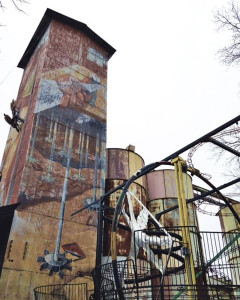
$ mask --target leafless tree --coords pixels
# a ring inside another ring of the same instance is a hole
[[[16,7],[15,8],[21,12],[25,12],[19,7],[23,4],[26,3],[29,3],[25,0],[11,0],[12,4]],[[0,8],[4,9],[7,7],[5,6],[6,0],[4,1],[5,0],[0,0]]]
[[[240,5],[234,0],[232,0],[226,8],[219,9],[214,12],[214,21],[216,24],[218,30],[225,30],[231,33],[231,39],[230,44],[226,46],[219,50],[219,55],[222,62],[228,65],[235,64],[240,64]]]
[[[224,47],[218,51],[219,56],[221,61],[229,66],[234,64],[236,65],[240,64],[240,5],[239,1],[235,0],[231,0],[226,8],[219,9],[214,12],[214,22],[216,23],[218,31],[223,30],[230,32],[231,38],[229,44]],[[236,155],[230,154],[226,151],[218,147],[213,146],[213,152],[216,159],[224,159],[226,163],[227,175],[234,177],[240,177],[240,158]],[[220,133],[214,137],[216,139],[239,152],[240,152],[240,128],[238,124],[235,125]]]

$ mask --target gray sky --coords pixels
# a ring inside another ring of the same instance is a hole
[[[156,0],[143,1],[139,0],[66,1],[46,0],[37,1],[28,0],[32,3],[20,6],[27,14],[19,13],[9,1],[2,1],[6,6],[5,10],[0,12],[0,23],[6,26],[0,27],[0,95],[1,103],[0,112],[2,116],[0,120],[1,139],[0,156],[2,155],[9,130],[9,125],[3,121],[3,113],[10,113],[9,105],[11,100],[16,97],[22,74],[22,70],[16,67],[40,21],[47,7],[85,23],[94,31],[114,47],[117,51],[110,60],[108,66],[108,125],[107,146],[123,148],[130,144],[136,145],[136,150],[144,159],[147,164],[161,159],[222,124],[238,115],[240,94],[239,67],[226,67],[219,62],[216,55],[218,49],[228,43],[229,37],[227,33],[217,32],[213,20],[213,10],[228,4],[227,0],[174,0],[170,1]],[[195,167],[206,173],[213,174],[213,183],[219,185],[226,182],[226,178],[220,176],[222,165],[213,163],[213,156],[203,148],[196,153],[194,160]]]

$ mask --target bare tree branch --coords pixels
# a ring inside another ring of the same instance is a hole
[[[26,0],[11,0],[11,1],[17,10],[24,13],[24,12],[20,7],[20,5],[28,3]],[[4,0],[0,0],[0,8],[5,9],[6,7],[4,4],[5,1]]]
[[[239,6],[235,0],[232,0],[228,8],[224,8],[220,10],[217,10],[214,14],[214,22],[216,23],[218,31],[223,30],[229,31],[231,34],[231,40],[230,44],[224,47],[218,51],[219,56],[221,61],[228,65],[234,64],[232,63],[239,64],[240,62],[240,10]]]

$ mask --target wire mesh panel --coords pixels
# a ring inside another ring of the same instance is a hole
[[[80,299],[82,300],[86,300],[88,299],[87,294],[87,286],[86,282],[81,284],[70,284],[52,285],[37,287],[34,290],[34,292],[35,300],[76,300]]]
[[[95,291],[95,299],[117,299],[118,295],[116,289],[112,263],[109,263],[97,268],[93,270],[93,275],[95,286],[99,287]],[[136,277],[136,272],[133,260],[129,259],[128,260],[118,261],[117,263],[118,275],[123,288],[124,292],[129,299],[134,299],[136,291],[134,287],[135,287]]]

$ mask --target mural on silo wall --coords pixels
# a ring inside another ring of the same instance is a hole
[[[78,274],[90,274],[95,265],[97,213],[98,207],[94,206],[71,218],[72,213],[98,199],[104,192],[106,155],[105,151],[106,141],[106,96],[107,52],[83,33],[77,30],[53,20],[49,29],[42,39],[26,69],[19,92],[18,101],[21,110],[26,106],[26,114],[24,126],[19,134],[18,150],[11,149],[13,158],[17,156],[18,162],[13,160],[12,167],[7,166],[6,161],[3,167],[10,175],[17,174],[11,188],[12,197],[8,203],[21,202],[20,207],[15,212],[12,229],[10,234],[8,249],[9,258],[5,260],[0,289],[4,290],[5,299],[10,299],[14,296],[24,299],[32,299],[29,294],[34,287],[42,285],[69,282],[73,283],[88,282],[90,290],[93,286],[90,277],[79,277]],[[53,253],[56,247],[56,242],[59,230],[61,205],[65,194],[66,200],[63,228],[60,244],[60,253],[70,250],[73,254],[66,253],[66,257],[74,261],[70,264],[73,270],[63,270],[63,280],[55,273],[49,276],[49,269],[40,269],[41,263],[37,262],[37,258],[45,255],[47,251]],[[10,290],[2,287],[12,285],[19,287]],[[24,281],[23,288],[19,288],[20,281]],[[2,202],[7,204],[5,195]],[[33,274],[30,279],[29,273]]]
[[[21,130],[18,134],[15,129],[11,127],[3,156],[1,166],[2,178],[1,182],[0,201],[1,205],[9,205],[18,202],[18,192],[20,184],[23,168],[26,162],[26,154],[28,150],[30,133],[32,128],[34,114],[33,113],[38,86],[41,76],[41,69],[43,64],[44,54],[45,53],[48,34],[48,29],[45,35],[41,39],[37,48],[27,67],[24,72],[18,95],[16,102],[17,109],[19,110],[19,116],[24,120],[24,124],[21,125]]]
[[[32,134],[30,146],[27,159],[28,163],[28,171],[24,172],[23,183],[20,193],[20,201],[27,207],[29,203],[34,206],[41,202],[57,201],[61,199],[67,159],[70,159],[68,189],[68,199],[76,198],[77,202],[81,197],[81,202],[86,205],[97,199],[104,191],[105,155],[106,133],[106,125],[104,119],[98,118],[94,118],[94,114],[99,115],[99,111],[103,111],[105,103],[104,92],[104,85],[97,84],[85,84],[86,87],[94,91],[94,96],[89,92],[89,101],[94,98],[95,104],[87,103],[82,108],[82,104],[78,105],[79,101],[78,95],[65,95],[59,87],[60,78],[56,78],[56,73],[64,77],[68,76],[72,78],[76,75],[75,82],[81,82],[78,78],[78,73],[74,72],[69,72],[69,69],[52,71],[56,79],[49,81],[45,80],[45,74],[43,75],[35,109],[34,129]],[[31,176],[31,168],[39,175],[36,177]],[[85,114],[89,106],[92,111],[92,115]],[[34,195],[34,204],[28,201]],[[67,83],[60,83],[67,90]],[[71,132],[73,136],[73,141],[69,140]],[[65,99],[68,96],[69,100],[67,106]],[[93,90],[95,85],[97,86],[97,90]],[[68,148],[71,143],[72,149]],[[81,94],[87,93],[84,90]],[[56,187],[53,193],[53,186]],[[37,191],[40,188],[41,193]]]

